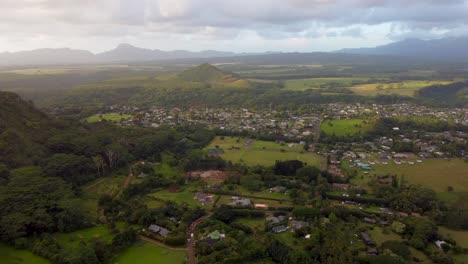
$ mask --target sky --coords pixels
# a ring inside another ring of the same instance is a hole
[[[313,51],[331,51],[343,48],[371,47],[409,38],[431,39],[445,37],[468,36],[468,0],[285,0],[0,0],[0,51],[17,51],[41,48],[60,48],[64,47],[89,50],[96,53],[112,49],[122,42],[145,48],[167,50],[216,50],[240,52],[288,51],[308,52]]]

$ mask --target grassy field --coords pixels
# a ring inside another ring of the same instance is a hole
[[[445,236],[454,239],[457,243],[457,244],[464,248],[468,248],[468,231],[458,230],[454,230],[444,227],[439,227],[439,233],[440,233]]]
[[[265,219],[261,218],[238,218],[240,219],[236,219],[235,222],[251,227],[253,229],[260,230],[258,231],[263,231],[265,227]]]
[[[337,87],[350,87],[356,82],[363,82],[368,81],[369,78],[363,77],[340,77],[338,78],[315,78],[305,79],[289,80],[285,82],[285,87],[287,90],[302,91],[310,89],[319,89],[322,87],[336,86]]]
[[[93,216],[97,216],[98,202],[99,197],[103,194],[116,195],[121,189],[123,185],[126,176],[121,176],[116,176],[99,178],[96,180],[83,187],[83,203],[89,214]]]
[[[321,127],[321,131],[326,134],[331,135],[340,136],[355,135],[359,133],[364,134],[368,131],[372,129],[373,126],[372,123],[361,119],[349,119],[345,120],[326,120],[322,123]]]
[[[351,88],[352,91],[359,95],[368,96],[373,96],[381,94],[386,95],[392,94],[396,94],[404,96],[414,96],[416,91],[426,87],[438,84],[449,84],[453,81],[404,81],[406,82],[388,83],[377,83],[357,85]]]
[[[82,241],[90,241],[94,239],[100,239],[106,242],[110,242],[115,235],[110,229],[105,226],[98,226],[76,231],[71,233],[58,233],[53,235],[57,240],[61,246],[66,247],[74,247],[78,245]],[[117,226],[121,228],[124,225],[120,222]]]
[[[251,166],[255,165],[272,166],[276,160],[293,160],[295,159],[303,161],[309,165],[320,166],[321,159],[319,156],[309,153],[304,153],[298,145],[292,147],[284,146],[275,142],[261,141],[252,141],[252,145],[249,145],[246,139],[240,139],[233,137],[224,137],[223,141],[219,136],[209,144],[208,148],[214,148],[217,146],[223,149],[225,153],[220,156],[224,159],[237,163],[243,163]],[[281,151],[282,148],[285,152]]]
[[[122,120],[127,120],[133,117],[132,115],[122,114],[114,113],[111,113],[107,114],[102,114],[104,115],[97,114],[84,119],[86,122],[91,123],[99,122],[103,120],[109,121],[112,122],[119,122]]]
[[[0,263],[5,264],[50,264],[50,261],[42,257],[36,255],[29,251],[25,250],[18,250],[12,247],[2,243],[0,243]]]
[[[287,201],[280,201],[263,199],[255,198],[247,198],[250,199],[253,203],[266,204],[271,207],[287,207],[292,206],[291,202]],[[217,204],[218,205],[226,204],[230,204],[232,202],[231,197],[231,196],[226,195],[222,195],[219,200]]]
[[[454,192],[468,192],[468,177],[466,173],[468,170],[468,164],[461,159],[452,159],[448,160],[442,159],[428,159],[420,163],[416,163],[413,165],[405,164],[397,165],[391,162],[387,165],[373,165],[374,171],[377,175],[396,174],[399,176],[404,175],[406,181],[412,184],[420,184],[441,193],[446,192],[448,187],[451,186],[454,188]]]
[[[179,203],[187,203],[190,207],[194,207],[198,206],[203,207],[199,201],[194,198],[196,192],[202,189],[193,185],[189,185],[181,187],[178,191],[174,192],[167,189],[164,189],[148,194],[148,198],[154,198],[161,199],[165,201],[173,201]],[[211,205],[207,205],[206,208],[211,207]],[[215,200],[216,196],[212,199]]]
[[[139,242],[134,245],[125,251],[115,259],[112,263],[117,264],[152,264],[150,263],[159,264],[181,264],[185,263],[186,259],[186,255],[184,251],[178,251],[170,250],[147,243]]]
[[[402,238],[398,235],[394,233],[390,230],[387,231],[389,232],[384,232],[384,230],[380,227],[374,226],[372,230],[368,231],[368,233],[373,240],[380,246],[383,242],[391,240],[402,241]]]

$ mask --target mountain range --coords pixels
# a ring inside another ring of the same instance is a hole
[[[145,49],[126,44],[120,44],[114,49],[105,52],[94,54],[89,51],[65,48],[55,49],[40,49],[28,51],[0,53],[0,66],[52,65],[81,64],[95,64],[141,62],[163,61],[187,59],[205,59],[210,62],[218,61],[222,58],[237,58],[242,57],[243,61],[261,61],[277,60],[283,58],[291,62],[291,56],[307,63],[317,60],[334,61],[373,60],[375,55],[382,55],[396,59],[404,57],[428,61],[465,62],[468,58],[468,37],[463,38],[447,38],[432,40],[409,39],[385,45],[371,48],[344,49],[330,53],[323,52],[305,53],[273,53],[269,52],[253,54],[209,50],[197,52],[193,52],[184,50],[166,51],[155,49]],[[356,56],[344,56],[344,54],[351,54]],[[368,56],[360,58],[361,54]]]
[[[177,59],[196,58],[233,57],[231,56],[242,55],[231,52],[216,51],[210,50],[195,52],[182,50],[168,51],[163,51],[156,49],[146,49],[137,47],[127,44],[120,44],[114,49],[105,52],[94,54],[89,51],[65,48],[53,49],[38,49],[29,51],[11,52],[0,53],[0,65],[4,66],[13,65],[47,65],[70,64],[97,64],[108,63],[131,62],[140,62]]]
[[[410,39],[405,40],[371,48],[343,49],[336,52],[339,53],[358,54],[373,55],[395,55],[408,57],[423,58],[435,60],[450,61],[462,62],[468,60],[468,37],[461,37],[459,38],[446,38],[430,40]]]

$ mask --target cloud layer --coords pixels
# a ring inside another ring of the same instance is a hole
[[[0,0],[0,50],[13,50],[64,46],[89,49],[98,51],[110,48],[121,42],[129,42],[136,45],[152,48],[171,49],[188,49],[192,50],[213,49],[241,51],[282,50],[298,50],[302,51],[329,50],[344,47],[372,46],[408,37],[434,38],[448,35],[453,36],[468,34],[468,1],[462,0],[269,0],[78,0]]]

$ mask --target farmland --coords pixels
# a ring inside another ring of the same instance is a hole
[[[383,83],[379,83],[363,84],[354,86],[350,89],[356,94],[364,96],[373,96],[381,94],[386,95],[392,94],[396,94],[404,96],[415,96],[416,91],[429,86],[440,84],[449,84],[453,81],[405,81],[403,82]]]
[[[178,251],[166,249],[164,248],[147,243],[142,242],[138,242],[118,256],[113,263],[124,264],[146,264],[150,263],[167,264],[181,264],[185,263],[186,255],[184,251]]]
[[[89,123],[93,123],[103,121],[103,120],[113,122],[119,122],[122,120],[127,120],[133,117],[132,116],[132,115],[121,114],[115,113],[111,113],[107,114],[101,114],[103,115],[98,114],[91,116],[85,119],[84,120]]]
[[[301,91],[312,89],[316,89],[332,87],[351,87],[353,84],[367,82],[370,78],[362,77],[342,77],[338,78],[314,78],[306,79],[290,80],[286,81],[285,86],[286,90]]]
[[[453,159],[449,160],[441,159],[429,159],[424,161],[421,163],[417,163],[413,165],[405,164],[398,165],[391,162],[387,165],[373,165],[376,175],[398,174],[396,176],[404,176],[405,181],[412,184],[419,184],[432,189],[439,193],[446,192],[449,186],[453,187],[453,192],[468,192],[468,180],[466,177],[466,172],[468,168],[468,163],[467,163],[460,159]]]
[[[320,157],[311,153],[307,153],[302,151],[300,146],[296,145],[290,147],[286,145],[282,145],[274,142],[262,141],[248,141],[245,139],[240,139],[232,137],[224,137],[224,139],[217,137],[207,148],[214,148],[217,146],[223,149],[225,153],[220,156],[226,160],[238,163],[243,163],[249,165],[254,165],[273,166],[276,160],[292,160],[297,159],[311,165],[319,166],[321,161]]]
[[[364,134],[372,129],[373,126],[371,122],[360,119],[349,119],[345,120],[326,120],[322,123],[321,127],[321,131],[327,135],[344,136],[354,135],[359,134]]]
[[[2,243],[1,245],[0,243],[0,263],[5,264],[47,264],[51,263],[50,261],[46,259],[36,255],[29,251],[25,250],[18,250],[12,247]]]

